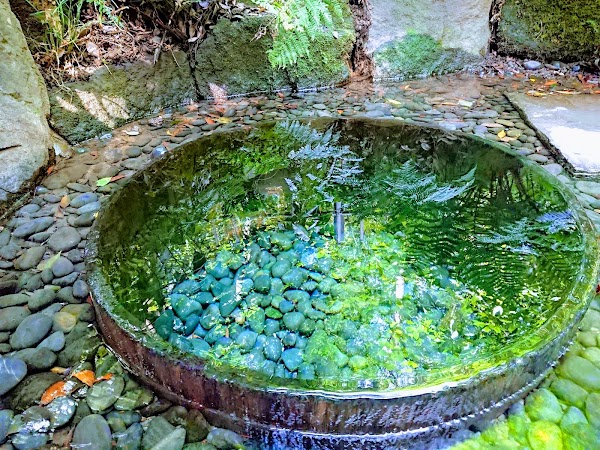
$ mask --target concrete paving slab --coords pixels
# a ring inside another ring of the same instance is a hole
[[[576,175],[600,176],[600,95],[552,95],[544,97],[535,97],[520,93],[511,93],[506,95],[511,102],[540,135],[540,139],[554,151],[558,153],[557,157],[567,163],[567,169]]]

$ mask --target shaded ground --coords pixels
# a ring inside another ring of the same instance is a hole
[[[311,117],[356,117],[387,118],[414,124],[430,124],[504,143],[528,159],[535,161],[574,190],[593,222],[600,228],[600,184],[570,178],[507,99],[506,92],[543,93],[560,96],[562,91],[596,92],[595,80],[562,79],[550,84],[536,77],[482,78],[461,74],[434,79],[382,85],[357,84],[338,89],[300,94],[277,94],[196,104],[141,121],[75,147],[72,157],[59,161],[31,199],[8,218],[0,234],[0,390],[2,397],[0,416],[0,438],[19,448],[35,448],[48,443],[60,448],[70,444],[108,449],[114,440],[119,448],[136,448],[141,441],[149,449],[167,435],[170,448],[198,449],[233,448],[242,437],[220,429],[212,429],[198,411],[173,406],[136,382],[103,344],[96,330],[85,275],[83,247],[100,206],[136,172],[179,145],[220,129],[249,126],[265,120]],[[444,446],[469,438],[460,448],[490,448],[501,444],[506,448],[600,448],[600,305],[595,301],[584,319],[575,344],[537,392],[518,404],[485,433],[465,430]]]

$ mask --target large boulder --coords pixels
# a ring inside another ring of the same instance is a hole
[[[371,0],[371,23],[367,47],[373,58],[375,78],[396,78],[423,77],[433,74],[444,73],[462,69],[478,61],[486,54],[490,33],[488,21],[492,0],[440,0],[436,1],[424,0]]]
[[[26,187],[29,182],[36,178],[42,168],[47,164],[51,142],[50,130],[46,118],[49,113],[49,102],[45,85],[29,50],[19,22],[11,10],[8,0],[0,0],[0,74],[0,205],[4,204],[11,196],[18,193]]]
[[[298,58],[297,63],[282,69],[272,67],[268,59],[268,52],[273,44],[273,38],[268,34],[258,39],[254,39],[258,31],[267,28],[272,18],[267,15],[247,16],[237,22],[224,18],[220,19],[212,29],[207,39],[200,44],[195,52],[195,65],[194,72],[200,97],[210,97],[212,93],[210,87],[211,83],[220,87],[230,95],[257,92],[271,92],[279,89],[292,88],[301,89],[335,85],[346,81],[350,75],[348,61],[354,39],[354,30],[350,10],[346,8],[344,21],[336,25],[336,34],[327,29],[312,36],[310,54]]]
[[[536,59],[571,61],[592,61],[600,56],[600,6],[597,1],[583,0],[572,0],[568,2],[561,0],[506,0],[497,27],[496,41],[500,52]]]
[[[50,121],[54,129],[72,143],[78,142],[107,132],[128,122],[158,111],[163,108],[188,103],[195,98],[194,82],[190,70],[188,58],[184,51],[162,52],[155,65],[152,57],[134,62],[121,65],[104,66],[96,70],[88,80],[71,82],[50,90],[51,117]]]

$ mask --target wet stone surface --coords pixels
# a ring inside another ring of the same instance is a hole
[[[87,448],[93,437],[95,448],[139,448],[146,443],[172,449],[240,448],[243,438],[236,433],[210,426],[198,411],[173,406],[136,382],[104,346],[95,330],[93,318],[85,310],[64,310],[65,304],[85,304],[88,294],[81,250],[98,207],[138,169],[169,152],[186,139],[267,120],[328,116],[352,117],[368,115],[410,123],[436,125],[500,142],[542,165],[569,184],[589,209],[590,217],[600,226],[600,183],[569,179],[504,95],[514,91],[527,92],[533,87],[528,79],[479,79],[464,75],[372,87],[356,85],[320,92],[272,95],[229,100],[223,105],[203,103],[162,113],[160,120],[146,118],[138,123],[140,134],[132,137],[125,133],[132,125],[114,131],[111,135],[75,146],[76,153],[72,158],[58,161],[54,172],[39,185],[30,201],[9,218],[0,234],[0,381],[0,447],[5,448],[37,448],[46,444],[60,447]],[[482,431],[463,431],[440,445],[463,449],[486,448],[502,445],[506,448],[599,448],[600,412],[600,305],[594,301],[573,346],[539,389],[491,424],[482,424]],[[277,343],[268,341],[264,351],[268,358],[280,358],[283,350]],[[291,369],[298,364],[298,354],[286,354],[284,359]],[[256,336],[248,333],[238,340],[249,347]],[[296,318],[288,315],[287,323],[294,329]],[[355,358],[348,363],[360,366],[363,362]],[[49,287],[55,295],[38,292]],[[263,326],[272,326],[267,316]],[[33,358],[31,352],[44,350]],[[112,380],[110,389],[103,388]]]

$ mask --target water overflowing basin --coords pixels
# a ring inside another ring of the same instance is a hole
[[[392,121],[318,119],[312,122],[281,122],[233,132],[216,133],[186,145],[135,176],[103,209],[90,238],[88,274],[100,327],[109,345],[143,381],[175,401],[202,408],[214,422],[246,433],[266,448],[386,448],[408,442],[415,446],[500,413],[535,386],[563,352],[588,305],[597,270],[596,241],[591,225],[572,195],[544,170],[492,143],[431,128],[404,126]]]

